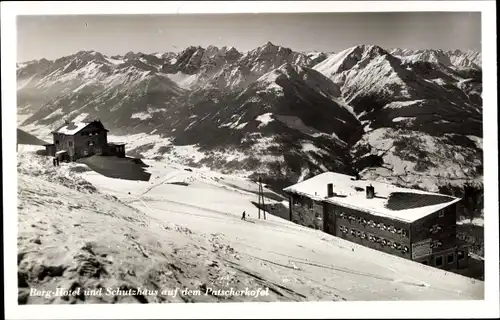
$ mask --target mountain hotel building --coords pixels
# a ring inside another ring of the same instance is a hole
[[[456,228],[457,205],[460,199],[440,194],[402,188],[389,184],[361,179],[338,173],[326,172],[286,188],[284,190],[289,196],[289,219],[293,222],[320,229],[329,234],[381,251],[445,270],[466,268],[468,263],[468,248],[466,243],[457,239]]]

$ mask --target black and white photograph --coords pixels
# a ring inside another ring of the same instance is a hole
[[[445,7],[446,1],[341,2],[273,1],[269,2],[148,2],[147,7],[138,2],[67,2],[58,4],[2,5],[2,122],[4,195],[5,281],[10,283],[4,294],[12,318],[36,318],[93,317],[107,306],[99,317],[295,317],[468,317],[499,316],[498,198],[495,3],[487,1],[456,1]],[[261,306],[272,313],[251,313]],[[97,310],[79,309],[81,305],[93,305]],[[197,307],[212,309],[194,314]],[[364,306],[350,303],[378,302]],[[307,307],[311,314],[296,311]]]

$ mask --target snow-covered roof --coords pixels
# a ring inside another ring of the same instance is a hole
[[[315,200],[319,200],[362,211],[375,215],[382,216],[406,222],[413,222],[459,201],[460,199],[435,193],[412,189],[398,187],[390,184],[375,181],[363,180],[357,180],[352,176],[331,172],[325,172],[309,179],[288,187],[283,190],[286,192],[300,194]],[[375,197],[370,199],[366,198],[366,187],[370,185],[374,187],[375,193]],[[334,197],[327,197],[327,184],[333,183]]]
[[[58,133],[68,135],[74,135],[85,128],[91,124],[95,123],[96,124],[103,129],[108,132],[104,127],[100,121],[100,120],[87,121],[86,119],[88,115],[86,114],[81,114],[70,122],[65,123],[65,124],[54,131],[51,133]]]
[[[59,151],[58,151],[54,154],[57,155],[67,153],[67,150],[61,150]]]
[[[77,133],[83,129],[91,123],[89,122],[85,122],[81,121],[83,122],[70,122],[65,124],[53,132],[68,135],[73,135]]]

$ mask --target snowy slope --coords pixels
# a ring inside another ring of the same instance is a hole
[[[267,220],[256,220],[256,209],[250,202],[256,200],[256,185],[246,180],[205,170],[186,171],[175,165],[148,161],[151,181],[131,181],[108,178],[87,170],[83,164],[65,164],[55,169],[49,165],[50,159],[35,155],[33,147],[24,147],[18,155],[19,196],[19,300],[23,303],[50,303],[226,301],[220,296],[174,296],[148,295],[130,296],[73,297],[66,300],[59,298],[28,297],[29,288],[52,289],[56,287],[94,289],[100,286],[127,289],[157,290],[176,287],[195,289],[204,288],[269,288],[269,295],[260,297],[258,301],[351,300],[426,300],[483,299],[484,283],[381,253],[269,215]],[[228,299],[234,301],[256,301],[254,297],[243,296]],[[243,209],[249,214],[248,221],[240,221]]]
[[[439,137],[417,132],[398,129],[385,129],[381,128],[373,131],[364,136],[352,149],[357,154],[358,162],[380,160],[379,166],[368,167],[363,174],[368,178],[373,178],[409,187],[414,186],[430,191],[438,191],[441,186],[448,184],[459,186],[468,182],[482,187],[482,139],[477,137],[462,137],[450,134]]]
[[[32,145],[43,145],[48,143],[20,129],[17,129],[17,144]]]

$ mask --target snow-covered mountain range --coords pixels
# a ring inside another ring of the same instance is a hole
[[[389,180],[399,184],[436,191],[447,185],[461,186],[467,183],[482,184],[482,80],[481,53],[462,51],[386,49],[373,45],[359,45],[337,53],[299,52],[269,42],[248,52],[240,52],[233,47],[190,47],[179,53],[170,52],[149,54],[130,52],[124,55],[109,56],[93,51],[84,51],[52,61],[44,59],[17,64],[18,114],[27,118],[21,124],[21,128],[49,142],[45,134],[66,119],[70,120],[83,114],[91,118],[99,118],[115,136],[128,143],[127,150],[131,154],[158,159],[176,157],[189,164],[230,171],[259,172],[276,181],[291,183],[326,170],[351,173],[356,169],[373,179]],[[189,147],[190,152],[180,152]]]

